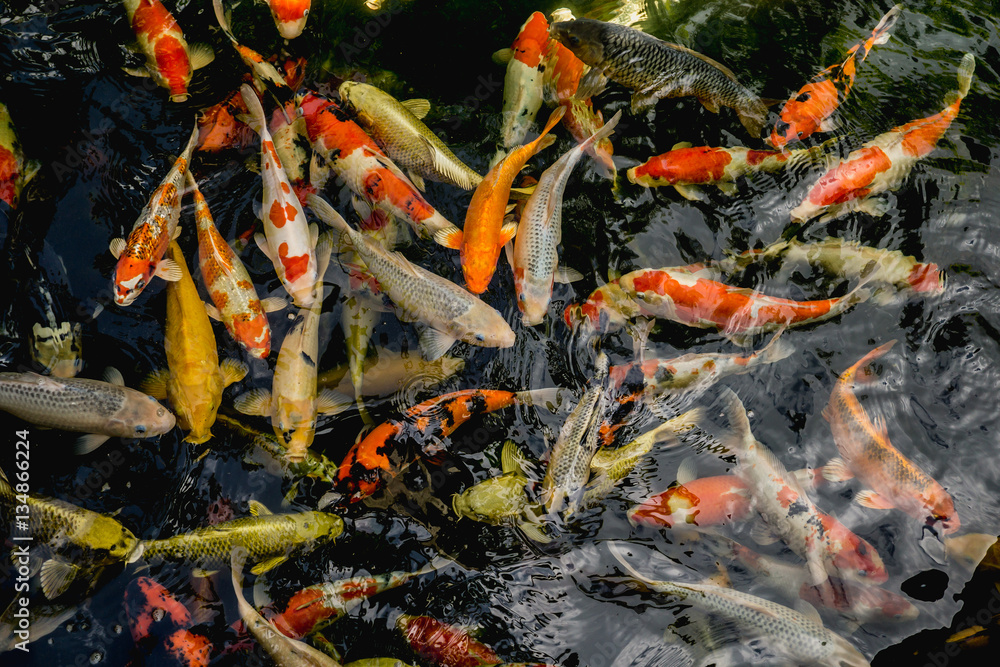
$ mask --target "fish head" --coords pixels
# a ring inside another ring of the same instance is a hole
[[[888,575],[883,562],[876,549],[867,541],[859,537],[838,521],[832,519],[832,525],[828,527],[827,533],[831,543],[838,547],[834,556],[833,563],[841,576],[850,580],[876,583],[883,583],[888,580]]]
[[[605,24],[599,21],[582,19],[571,21],[558,22],[551,25],[549,32],[550,37],[557,40],[569,49],[581,60],[589,66],[598,66],[604,61],[604,38]]]
[[[42,367],[46,373],[56,377],[67,378],[75,377],[82,368],[82,328],[80,323],[60,322],[54,327],[48,327],[36,322],[32,328],[32,336],[31,353],[32,359]]]
[[[523,268],[517,268],[515,272],[515,284],[518,308],[522,314],[523,323],[528,326],[534,326],[542,323],[547,314],[552,292],[553,279],[549,277],[548,281],[543,281],[526,279]]]
[[[151,396],[142,395],[129,401],[127,408],[123,409],[122,420],[130,433],[127,437],[142,438],[148,438],[163,435],[173,429],[176,424],[176,416]]]
[[[322,539],[334,540],[341,535],[344,529],[343,519],[338,515],[326,512],[312,511],[289,515],[289,519],[294,521],[296,534],[302,542],[312,542]]]
[[[912,269],[906,279],[906,281],[914,291],[922,293],[934,294],[938,294],[942,292],[944,288],[944,277],[936,264],[930,263],[916,263]]]
[[[344,82],[339,86],[338,91],[340,97],[345,106],[356,110],[365,93],[365,84],[358,82],[349,80]]]
[[[483,302],[471,308],[467,312],[455,319],[465,333],[460,337],[464,342],[483,347],[492,347],[505,348],[512,347],[515,342],[515,334],[509,325],[500,313]]]
[[[158,262],[147,257],[137,257],[123,252],[117,263],[113,282],[114,302],[120,306],[128,306],[141,294],[152,278]]]
[[[960,528],[961,524],[951,496],[940,486],[936,485],[930,493],[925,506],[931,509],[931,514],[928,518],[928,525],[939,524],[941,531],[945,534],[952,534]]]
[[[494,524],[499,523],[505,519],[516,517],[522,513],[528,502],[526,490],[527,478],[518,473],[507,473],[481,482],[453,496],[452,505],[454,511],[458,516]]]
[[[207,667],[214,651],[214,647],[208,638],[181,627],[164,639],[162,645],[164,653],[175,659],[183,660],[182,664],[194,667]],[[158,655],[154,652],[150,657]],[[153,659],[148,661],[152,663]]]
[[[998,540],[997,535],[985,533],[969,533],[956,537],[944,539],[947,557],[968,570],[974,570],[985,557],[989,550]]]
[[[673,319],[670,315],[674,312],[673,301],[667,292],[667,277],[664,272],[651,269],[641,269],[620,277],[618,283],[625,295],[631,299],[635,299],[640,309],[667,319]]]
[[[288,40],[296,38],[301,35],[310,12],[311,0],[269,0],[272,16],[276,26],[282,38]]]
[[[126,528],[113,518],[100,515],[93,522],[87,531],[84,540],[89,547],[98,554],[96,561],[111,562],[125,562],[128,557],[136,548],[139,543],[138,539]]]

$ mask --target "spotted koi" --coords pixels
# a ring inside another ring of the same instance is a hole
[[[624,292],[618,282],[614,280],[594,290],[583,303],[568,305],[564,312],[564,320],[570,329],[585,324],[597,333],[609,333],[625,327],[632,318],[651,314],[644,310],[641,305]]]

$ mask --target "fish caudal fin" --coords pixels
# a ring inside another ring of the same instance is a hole
[[[963,58],[959,66],[957,75],[959,88],[958,93],[959,98],[964,98],[970,90],[972,77],[975,69],[975,56],[971,53],[966,53]]]
[[[882,18],[873,31],[871,36],[864,45],[865,51],[861,59],[864,60],[870,50],[873,46],[883,44],[887,42],[891,36],[889,31],[893,28],[899,17],[902,11],[902,4],[897,4],[888,11]]]
[[[732,432],[731,436],[727,438],[725,444],[735,451],[745,451],[755,440],[750,428],[749,420],[744,406],[734,391],[724,386],[720,392],[720,399]]]

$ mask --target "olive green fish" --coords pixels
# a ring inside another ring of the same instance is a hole
[[[82,508],[61,500],[28,494],[21,494],[0,470],[0,518],[5,526],[17,527],[25,534],[31,536],[32,541],[27,543],[14,541],[14,555],[28,551],[18,552],[22,545],[44,544],[53,556],[42,562],[40,576],[43,593],[49,598],[55,598],[65,591],[81,572],[93,572],[98,568],[116,563],[123,563],[138,550],[139,540],[126,528],[113,518]],[[28,516],[26,528],[15,522],[18,516]],[[15,483],[20,478],[15,474]]]
[[[0,409],[38,426],[88,433],[76,442],[76,454],[89,453],[111,437],[130,438],[150,438],[169,432],[175,425],[175,416],[152,397],[125,386],[121,375],[115,368],[105,371],[105,381],[76,378],[53,378],[31,373],[0,373]]]
[[[552,24],[549,34],[559,41],[591,68],[580,81],[576,97],[585,99],[602,91],[608,80],[614,81],[634,91],[632,98],[633,113],[649,109],[661,98],[695,96],[710,112],[717,113],[720,106],[734,108],[744,126],[753,137],[759,137],[767,116],[766,105],[758,96],[739,83],[731,71],[716,61],[682,46],[662,41],[633,28],[589,19],[579,19]]]
[[[247,557],[256,563],[250,571],[256,575],[268,571],[288,560],[290,551],[309,548],[319,541],[333,540],[343,532],[344,524],[340,517],[331,513],[313,511],[275,515],[257,501],[250,501],[251,516],[224,522],[165,539],[143,541],[143,557],[149,560],[163,559],[191,561],[198,564],[197,575],[204,576],[217,572],[228,564],[234,547],[242,547],[246,552]]]
[[[420,190],[424,190],[423,178],[448,183],[467,190],[475,189],[482,180],[482,176],[463,163],[421,120],[429,110],[429,103],[422,98],[400,102],[386,92],[368,84],[345,80],[339,88],[340,97],[350,109],[354,111],[358,121],[371,136],[384,148],[395,163],[407,171],[410,178]]]

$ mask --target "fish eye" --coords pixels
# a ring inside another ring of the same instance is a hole
[[[476,334],[475,336],[476,340],[480,342],[484,342],[486,337],[482,334]]]
[[[519,296],[518,294],[518,299],[523,302],[526,301],[526,297],[524,294],[520,294]]]
[[[137,435],[145,434],[146,432],[146,427],[143,425],[138,425],[135,427],[135,431]]]
[[[310,11],[308,8],[304,10],[303,14],[303,18],[309,17],[308,16],[310,12]]]
[[[143,289],[146,283],[145,280],[140,279],[136,284],[136,289]]]
[[[576,46],[580,44],[580,38],[575,35],[569,35],[567,41],[568,41],[570,46]]]

